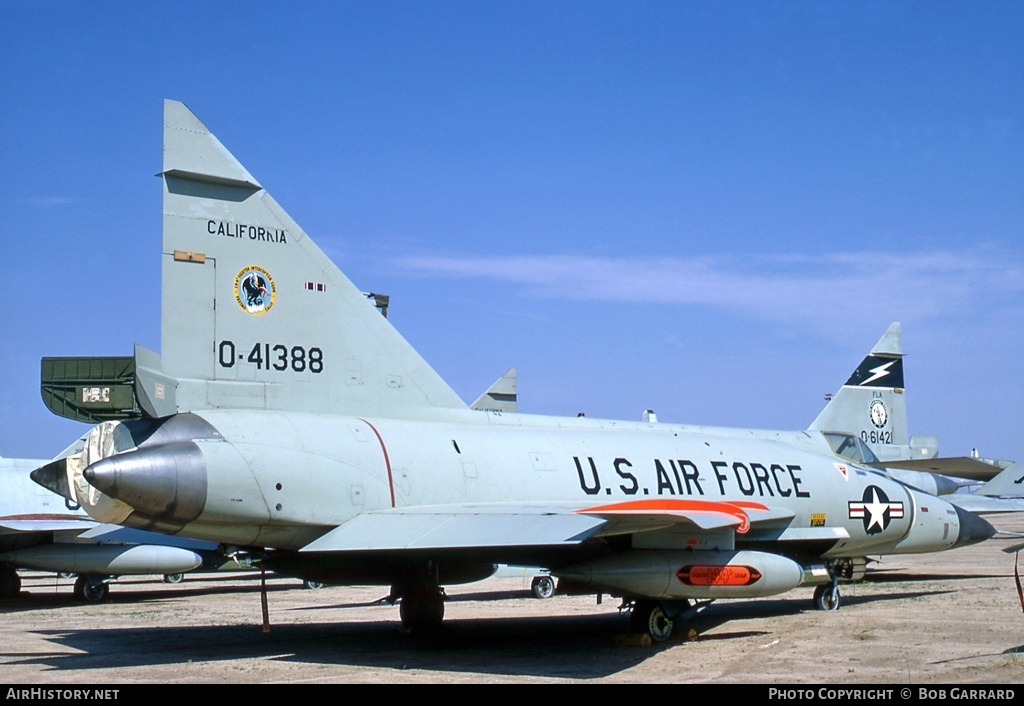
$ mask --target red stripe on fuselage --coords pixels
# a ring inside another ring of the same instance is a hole
[[[360,418],[360,421],[364,422],[375,434],[381,447],[386,467],[391,506],[393,509],[396,505],[393,479],[392,470],[388,453],[386,446],[381,435],[375,427],[366,420]]]
[[[82,521],[91,522],[91,518],[81,514],[22,514],[18,515],[10,515],[0,517],[0,521]]]

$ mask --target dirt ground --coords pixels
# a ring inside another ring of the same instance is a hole
[[[651,647],[641,646],[611,597],[598,605],[593,596],[532,599],[523,579],[497,579],[448,589],[445,625],[440,634],[429,638],[402,633],[396,606],[376,603],[388,592],[383,587],[342,587],[305,591],[296,580],[268,580],[270,631],[262,631],[258,575],[250,574],[195,575],[174,586],[152,577],[114,582],[108,603],[84,606],[71,600],[72,581],[38,573],[25,574],[21,598],[0,604],[0,673],[7,684],[268,683],[512,683],[517,682],[815,684],[1024,684],[1024,617],[1014,581],[1014,556],[1000,550],[1020,540],[998,540],[941,554],[886,557],[863,583],[844,586],[843,607],[833,614],[811,610],[810,587],[769,599],[716,602],[692,624],[697,639],[688,639],[685,628],[672,641]],[[994,522],[1001,528],[1024,531],[1024,517]]]

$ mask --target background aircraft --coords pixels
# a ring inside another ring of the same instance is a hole
[[[1009,461],[979,458],[976,454],[968,457],[938,457],[938,440],[932,436],[909,436],[900,323],[894,321],[842,387],[830,400],[809,428],[823,433],[839,456],[879,469],[899,481],[929,493],[943,496],[964,509],[979,513],[1017,512],[1024,510],[1024,466]]]
[[[763,431],[606,420],[533,416],[468,408],[184,104],[167,100],[164,121],[162,352],[137,348],[133,391],[145,420],[103,422],[91,430],[82,449],[32,472],[33,479],[66,496],[78,498],[93,519],[265,551],[264,564],[276,571],[326,583],[388,583],[407,627],[434,628],[443,620],[443,584],[476,580],[493,572],[495,563],[542,566],[574,590],[617,595],[654,639],[667,639],[675,620],[697,608],[690,601],[769,596],[809,584],[821,609],[839,608],[839,579],[849,578],[866,554],[939,551],[980,541],[995,533],[987,521],[837,456],[821,433]]]
[[[87,603],[103,600],[108,594],[110,576],[135,574],[162,574],[170,576],[189,571],[200,565],[202,558],[192,550],[167,545],[174,542],[174,538],[148,533],[138,541],[156,540],[156,544],[126,543],[111,536],[73,502],[53,494],[31,481],[29,472],[47,461],[0,458],[0,482],[4,491],[0,495],[0,599],[16,598],[22,588],[17,568],[33,569],[78,575],[74,587],[74,595]]]

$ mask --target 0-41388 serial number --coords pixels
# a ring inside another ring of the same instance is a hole
[[[319,347],[290,346],[258,342],[254,344],[247,354],[243,352],[245,347],[238,348],[233,341],[223,340],[218,345],[218,362],[221,367],[232,368],[237,364],[254,365],[260,370],[273,370],[281,372],[289,370],[300,373],[308,371],[315,374],[324,371],[323,351]]]

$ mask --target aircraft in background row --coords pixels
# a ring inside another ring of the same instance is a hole
[[[667,639],[675,623],[716,598],[752,598],[814,585],[814,603],[823,610],[840,607],[839,581],[850,577],[868,554],[933,552],[983,541],[996,532],[984,519],[836,455],[825,436],[815,431],[766,431],[592,419],[537,416],[469,408],[375,309],[249,173],[181,102],[164,102],[162,353],[136,348],[135,394],[145,419],[103,422],[89,431],[85,448],[33,471],[34,480],[78,502],[95,520],[162,532],[262,552],[264,565],[276,572],[333,584],[389,584],[405,625],[416,630],[439,627],[444,615],[443,586],[490,576],[496,564],[544,567],[571,591],[616,595],[654,640]]]
[[[28,473],[48,461],[0,458],[0,557],[0,600],[16,597],[22,588],[17,568],[32,569],[67,574],[78,574],[74,587],[75,597],[86,602],[102,601],[108,594],[110,576],[160,573],[169,578],[191,570],[202,564],[202,557],[189,549],[167,545],[173,538],[149,534],[158,544],[127,544],[107,538],[107,529],[100,527],[76,503],[53,494],[31,481]]]
[[[982,514],[1024,511],[1024,464],[976,457],[937,457],[938,441],[934,436],[908,436],[908,429],[900,323],[894,321],[837,393],[831,399],[808,429],[823,432],[837,454],[855,462],[878,469],[894,479],[934,495],[940,495],[963,509]]]

